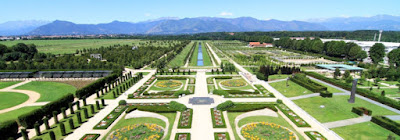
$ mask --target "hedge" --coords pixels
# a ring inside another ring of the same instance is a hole
[[[259,104],[261,103],[255,104],[250,104],[238,103],[234,103],[234,106],[232,107],[227,109],[226,111],[231,112],[245,112],[257,110],[263,109],[267,108],[272,110],[276,112],[277,112],[277,108],[274,106],[277,104]]]
[[[375,124],[379,125],[384,128],[389,130],[397,134],[398,135],[400,135],[400,124],[383,116],[373,116],[371,120],[371,122],[375,123]]]
[[[18,134],[18,125],[16,121],[5,121],[0,124],[0,139],[7,139],[11,137],[13,137]]]
[[[384,96],[378,95],[373,93],[367,89],[357,88],[356,91],[356,93],[360,95],[373,100],[389,106],[398,109],[400,109],[400,104],[399,102],[395,100]],[[352,86],[346,83],[341,82],[334,79],[328,78],[317,73],[313,72],[305,72],[305,74],[329,83],[336,86],[340,87],[347,90],[351,91]]]
[[[168,106],[170,105],[162,105],[160,106],[130,106],[127,111],[128,112],[132,111],[130,110],[134,110],[136,109],[142,111],[146,111],[160,113],[168,113],[175,112],[178,110],[172,109]]]
[[[121,71],[117,70],[119,71],[114,71],[113,74],[110,75],[97,80],[94,82],[76,91],[75,96],[78,98],[88,97],[93,94],[97,92],[100,89],[104,88],[106,84],[114,82],[116,79],[122,75],[122,71]]]
[[[212,78],[219,79],[232,79],[232,76],[216,76]]]
[[[187,95],[194,94],[192,93],[188,90],[184,90],[182,91],[177,91],[172,94],[175,96],[179,96],[184,94]]]
[[[294,77],[290,78],[290,80],[302,86],[315,93],[319,93],[323,91],[326,91],[327,89],[328,88],[317,83],[312,81],[303,74],[296,74]]]
[[[187,140],[190,140],[191,138],[191,134],[189,133],[176,133],[175,138],[175,140],[180,140],[178,136],[181,134],[186,134],[187,136]]]
[[[222,125],[218,125],[217,126],[216,121],[214,117],[214,108],[211,108],[210,110],[212,119],[213,127],[214,128],[226,128],[226,124],[224,116],[222,112],[222,110],[220,110],[221,112],[221,117],[220,115],[223,124]]]
[[[157,77],[157,80],[185,80],[188,78],[186,77]]]
[[[216,107],[218,110],[225,111],[230,108],[234,106],[234,103],[232,101],[228,100],[229,101],[226,101],[216,106],[218,107]]]
[[[330,92],[326,90],[327,91],[324,91],[320,92],[320,96],[323,97],[328,98],[332,98],[333,97],[333,93],[330,93]]]
[[[259,94],[261,93],[257,90],[253,92],[246,91],[236,90],[226,90],[226,92],[228,92],[230,94]]]
[[[351,111],[352,112],[357,114],[361,116],[364,114],[367,115],[371,116],[372,115],[372,111],[363,107],[353,107]]]
[[[181,111],[181,112],[186,110],[187,108],[185,105],[175,101],[171,101],[169,105],[169,108],[179,111]]]
[[[214,89],[213,92],[213,94],[224,96],[226,97],[230,95],[229,94],[227,91],[223,90],[218,90]]]

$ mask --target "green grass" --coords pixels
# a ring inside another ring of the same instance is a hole
[[[333,96],[333,98],[323,98],[319,96],[315,97],[307,98],[304,99],[294,100],[295,103],[316,119],[321,122],[329,122],[348,119],[353,118],[360,117],[351,111],[353,107],[364,107],[368,109],[372,110],[372,115],[398,115],[396,113],[386,109],[374,104],[370,103],[357,97],[355,103],[351,104],[347,101],[350,96]],[[324,108],[320,108],[321,104],[325,106]]]
[[[81,49],[86,48],[86,49],[93,48],[100,48],[101,46],[108,47],[108,46],[117,44],[124,45],[132,45],[132,43],[138,44],[140,42],[145,42],[145,40],[123,39],[65,39],[61,40],[26,40],[6,41],[0,42],[0,44],[3,44],[9,47],[10,47],[18,43],[32,44],[36,45],[39,52],[48,53],[58,54],[71,53],[75,53],[77,49]]]
[[[0,92],[0,110],[12,107],[20,104],[28,100],[29,98],[29,96],[25,94],[21,93],[11,92]]]
[[[168,80],[157,80],[157,81],[152,87],[151,86],[149,90],[165,91],[173,90],[180,89],[178,90],[183,90],[186,84],[186,80],[173,80],[176,81],[180,81],[182,84],[182,86],[175,87],[173,88],[167,87],[165,88],[161,87],[157,87],[156,84],[162,81],[170,81]]]
[[[205,44],[206,46],[206,44],[202,42],[202,47],[203,61],[203,65],[206,66],[213,66],[212,62],[208,53]]]
[[[186,62],[185,58],[190,51],[192,47],[194,42],[192,42],[188,44],[180,53],[181,54],[176,55],[176,57],[169,62],[168,65],[170,67],[180,66],[184,66]]]
[[[279,79],[286,79],[291,75],[287,75],[283,74],[279,75],[278,74],[276,75],[272,75],[268,76],[268,81],[278,80]]]
[[[105,140],[110,133],[115,130],[123,127],[129,125],[145,123],[153,123],[161,126],[165,128],[163,129],[166,129],[166,125],[164,121],[161,120],[156,118],[144,117],[138,118],[124,119],[125,116],[122,116],[123,118],[115,124],[115,125],[103,138],[103,140]],[[168,126],[168,130],[169,130],[167,135],[166,138],[169,139],[174,122],[175,121],[176,113],[158,113],[168,118],[170,126]]]
[[[322,83],[315,80],[311,80],[323,86],[327,87],[327,90],[331,93],[343,93],[343,91],[337,89]]]
[[[286,80],[284,81],[269,83],[273,88],[274,88],[287,97],[293,97],[297,96],[310,94],[313,93],[313,92],[293,82],[289,80],[289,85],[290,86],[286,87],[286,82],[287,82]]]
[[[387,138],[389,134],[392,134],[393,137],[394,135],[396,139],[400,139],[400,137],[394,133],[374,123],[370,122],[363,122],[365,123],[361,123],[347,126],[335,128],[331,129],[343,138],[346,139],[354,139],[362,140],[364,139],[375,140],[382,139],[380,140],[387,139]]]
[[[395,85],[400,83],[397,81],[380,81],[381,83],[385,83],[391,85]]]
[[[64,96],[69,93],[75,93],[76,89],[74,86],[62,83],[56,82],[49,82],[37,81],[33,81],[18,87],[16,89],[30,90],[38,92],[41,96],[39,100],[37,102],[49,101],[53,101],[58,99]]]
[[[194,51],[193,50],[192,55],[190,59],[189,66],[197,66],[197,62],[198,52],[198,45],[196,45]]]
[[[67,119],[62,118],[58,118],[60,119],[59,121],[64,123],[66,132],[66,134],[74,133],[72,132],[83,124],[79,124],[78,121],[76,114],[76,113],[74,114],[70,114]],[[69,135],[63,136],[61,135],[61,131],[59,125],[60,124],[55,124],[50,127],[53,129],[49,130],[42,130],[42,132],[43,134],[39,136],[35,136],[35,137],[31,139],[41,138],[44,140],[50,140],[49,131],[53,131],[55,133],[56,139],[62,139],[68,136]],[[90,108],[89,106],[85,106],[81,108],[87,108],[88,110],[89,119],[85,119],[84,116],[84,112],[82,109],[80,110],[81,114],[82,122],[84,123],[88,121],[94,114],[91,114]],[[72,118],[74,122],[74,126],[76,128],[71,130],[70,127],[68,120]],[[98,112],[98,110],[95,111]]]
[[[372,92],[378,95],[381,95],[381,92],[384,91],[385,91],[385,96],[394,97],[400,97],[400,90],[397,88],[384,88],[376,89],[378,88],[373,88]],[[368,89],[369,91],[369,88]]]
[[[224,86],[221,84],[220,86],[220,82],[222,82],[226,80],[233,80],[231,79],[216,79],[217,87],[218,85],[219,89],[223,89],[220,87],[222,86],[227,89],[232,90],[246,90],[255,89],[248,83],[244,80],[245,79],[240,78],[240,81],[247,83],[246,84],[245,86],[237,87],[232,87]],[[236,80],[235,78],[234,80]]]
[[[255,122],[266,122],[275,123],[280,125],[286,127],[296,133],[300,140],[304,140],[304,138],[281,116],[279,114],[278,117],[262,116],[256,116],[248,117],[244,118],[238,122],[238,127],[240,127],[248,123]],[[229,122],[233,130],[235,139],[239,140],[240,139],[237,132],[236,131],[234,121],[236,117],[245,112],[228,112],[228,114]]]
[[[30,107],[25,107],[15,110],[0,114],[0,122],[3,122],[9,120],[16,120],[18,116],[22,115],[23,114],[27,113],[33,110],[40,108],[40,106],[28,106]]]
[[[2,89],[13,85],[22,82],[20,81],[13,81],[11,82],[0,82],[0,89]]]

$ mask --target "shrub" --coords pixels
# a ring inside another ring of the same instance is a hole
[[[327,89],[327,87],[321,85],[313,81],[308,78],[307,78],[305,74],[302,74],[298,73],[300,74],[295,74],[295,76],[289,79],[292,81],[304,87],[313,92],[317,93],[321,93],[322,91],[326,91]]]
[[[232,79],[232,76],[216,76],[212,78],[219,79]]]
[[[163,105],[161,106],[132,106],[128,108],[128,110],[139,109],[137,110],[146,111],[160,113],[168,113],[175,112],[178,110],[172,109],[167,105]]]
[[[218,110],[225,111],[234,106],[234,103],[232,101],[228,100],[229,101],[226,101],[218,105],[217,108]]]
[[[283,103],[283,102],[280,98],[279,100],[278,98],[277,103]]]
[[[245,112],[257,110],[263,109],[267,108],[272,110],[276,112],[277,112],[277,110],[275,106],[275,104],[260,104],[262,103],[254,104],[250,104],[238,103],[234,103],[234,106],[227,109],[226,111],[231,112]]]
[[[45,125],[46,130],[49,130],[50,128],[49,124],[49,120],[46,116],[43,120],[43,121]]]
[[[21,129],[21,134],[24,140],[29,140],[28,134],[26,130],[27,129]],[[1,137],[0,136],[0,138],[1,138]]]
[[[71,130],[75,129],[73,119],[72,118],[68,120],[69,124]]]
[[[66,134],[65,126],[63,122],[60,122],[59,127],[60,127],[60,131],[62,136],[65,136]]]
[[[185,80],[188,78],[186,77],[157,77],[157,80]]]
[[[171,101],[169,105],[170,108],[178,111],[185,111],[187,108],[185,105],[175,101]]]
[[[227,91],[223,90],[213,90],[213,94],[224,96],[227,97],[225,96],[229,96],[229,93]]]
[[[126,105],[127,104],[126,100],[120,100],[119,103],[119,105]]]
[[[40,109],[32,110],[31,112],[24,114],[20,116],[18,116],[18,120],[19,124],[25,127],[26,128],[33,128],[35,123],[39,120],[41,120],[42,119],[44,115],[43,114],[42,109],[38,108]]]
[[[51,131],[49,132],[50,140],[56,140],[56,137],[53,131]]]
[[[358,114],[358,115],[362,116],[363,114],[371,116],[372,115],[372,111],[363,107],[353,107],[351,111],[354,113]]]
[[[330,93],[329,91],[321,91],[320,94],[321,98],[322,97],[332,98],[333,94],[334,93]]]
[[[0,139],[6,139],[10,137],[15,137],[13,136],[17,135],[18,131],[18,125],[16,121],[5,121],[0,124]]]
[[[34,126],[35,131],[37,136],[40,136],[41,134],[40,127],[39,123],[35,123]]]
[[[246,91],[236,90],[226,90],[226,92],[228,92],[230,94],[259,94],[261,93],[257,90],[253,92]]]
[[[100,89],[104,88],[107,83],[111,83],[115,81],[122,73],[121,71],[114,71],[113,74],[110,75],[97,80],[94,82],[78,90],[77,90],[75,94],[77,98],[89,97],[91,95],[95,93],[99,93],[97,91]]]
[[[383,116],[373,116],[371,120],[371,122],[375,123],[375,124],[379,125],[384,128],[389,130],[397,134],[398,135],[400,135],[400,124],[394,121],[390,120],[390,119]]]
[[[137,110],[136,106],[135,108],[128,108],[126,111],[126,113],[129,113],[133,111]]]
[[[174,92],[173,96],[174,95],[175,96],[179,96],[184,94],[187,95],[192,94],[189,90],[185,90],[183,91],[178,91]]]

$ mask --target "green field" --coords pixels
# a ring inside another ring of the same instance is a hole
[[[19,81],[14,81],[10,82],[0,82],[0,89],[2,89],[10,86],[21,82]]]
[[[0,110],[12,107],[22,103],[28,100],[29,99],[28,95],[26,95],[21,93],[9,92],[0,92]]]
[[[287,122],[286,121],[282,116],[278,115],[278,117],[262,116],[255,116],[244,118],[238,122],[238,126],[240,127],[248,123],[255,122],[266,122],[275,123],[288,128],[296,133],[300,140],[304,140],[304,138]],[[237,132],[236,131],[234,121],[236,117],[245,112],[229,112],[228,114],[229,122],[232,128],[235,135],[235,139],[239,140],[240,139]]]
[[[186,62],[185,57],[186,57],[189,52],[190,54],[191,47],[192,47],[194,42],[192,42],[188,44],[180,53],[181,54],[176,55],[176,57],[169,62],[168,65],[170,67],[184,66]]]
[[[286,79],[290,76],[292,75],[280,74],[282,75],[275,74],[277,75],[269,75],[268,77],[268,81],[271,81],[281,79]]]
[[[202,46],[203,60],[203,65],[206,66],[213,66],[211,59],[207,51],[206,46],[202,41]]]
[[[300,107],[319,121],[324,123],[327,122],[337,121],[342,120],[359,117],[359,116],[351,111],[353,107],[364,107],[371,110],[373,115],[399,115],[395,113],[379,106],[363,100],[357,97],[355,103],[352,104],[348,103],[349,96],[333,96],[333,98],[323,98],[319,96],[314,97],[296,100],[292,101]],[[324,108],[319,107],[324,104]]]
[[[289,80],[289,85],[290,86],[286,87],[286,82],[287,82],[286,80],[284,81],[269,83],[272,87],[279,91],[279,92],[287,97],[293,97],[303,95],[305,95],[313,93],[313,92],[293,82]]]
[[[370,122],[366,122],[362,123],[356,124],[353,125],[335,128],[331,129],[343,138],[346,139],[352,139],[365,140],[369,139],[370,140],[387,139],[388,135],[391,134],[397,139],[400,139],[400,137],[394,133],[374,123]]]
[[[128,125],[138,124],[145,123],[153,123],[161,126],[164,127],[165,130],[166,126],[165,122],[159,119],[155,118],[144,117],[138,118],[124,119],[125,116],[121,116],[124,117],[118,122],[113,122],[116,123],[113,127],[107,134],[103,139],[104,140],[105,140],[108,135],[113,131],[117,129],[121,128]],[[170,137],[172,128],[175,120],[176,114],[177,113],[157,113],[166,117],[167,117],[169,122],[170,126],[168,126],[168,130],[169,130],[167,135],[166,138],[168,138]]]
[[[140,42],[144,42],[140,40],[128,39],[64,39],[62,40],[26,40],[6,41],[0,42],[0,44],[3,44],[9,47],[10,47],[18,43],[32,44],[36,45],[39,52],[48,53],[58,54],[71,53],[75,53],[77,49],[90,48],[98,48],[102,46],[107,47],[111,45],[119,44],[122,45],[132,45],[132,43],[138,44],[136,43]]]
[[[196,45],[194,51],[193,51],[191,56],[190,59],[189,66],[197,66],[197,62],[198,52],[198,45]]]
[[[62,83],[56,82],[49,82],[37,81],[33,81],[23,85],[16,88],[17,89],[29,90],[38,92],[41,96],[39,100],[37,102],[49,101],[53,101],[58,99],[64,96],[69,93],[75,93],[76,89],[74,86]]]
[[[33,110],[40,108],[40,106],[28,106],[30,107],[25,107],[15,110],[0,114],[0,122],[6,121],[9,120],[16,120],[18,116],[22,115],[23,114],[27,113]]]

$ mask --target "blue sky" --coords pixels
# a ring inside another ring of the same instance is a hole
[[[313,18],[345,17],[352,16],[372,16],[380,14],[400,15],[400,0],[1,0],[0,17],[0,23],[8,21],[21,20],[43,20],[52,21],[57,19],[71,21],[77,23],[106,23],[114,20],[135,22],[164,17],[177,17],[181,18],[190,17],[199,17],[203,16],[232,18],[246,16],[262,19],[295,20],[303,20]]]

